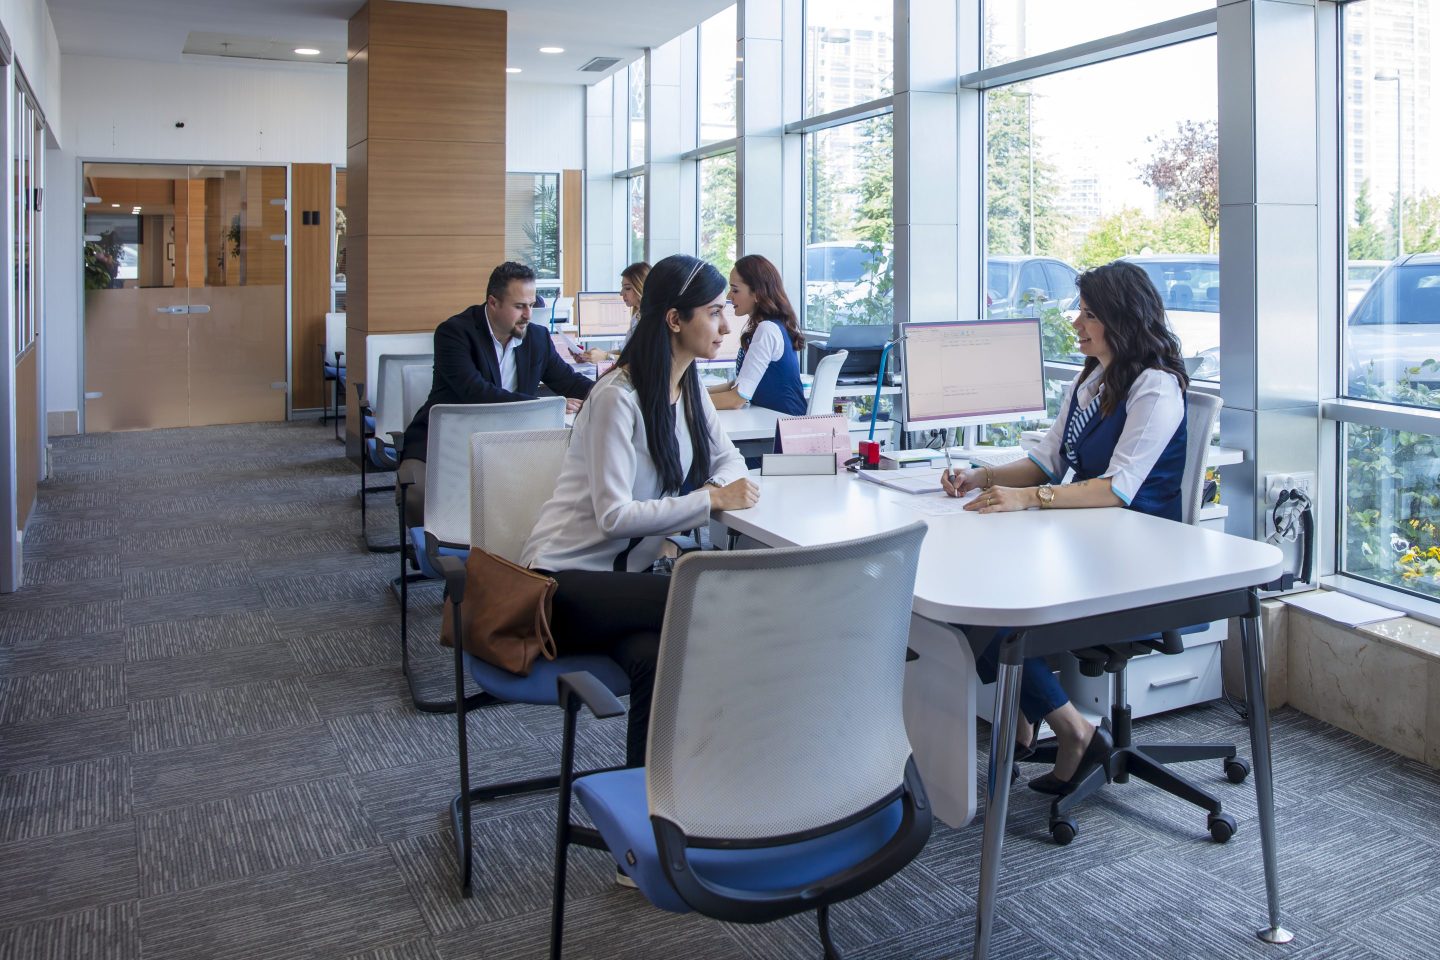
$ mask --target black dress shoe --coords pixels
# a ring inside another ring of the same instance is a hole
[[[1034,754],[1038,744],[1039,724],[1035,723],[1031,725],[1031,737],[1029,745],[1022,745],[1017,741],[1014,748],[1014,755],[1013,759],[1018,762],[1027,760]]]
[[[1052,772],[1031,780],[1028,784],[1030,789],[1047,795],[1060,796],[1070,793],[1089,773],[1093,768],[1107,761],[1114,749],[1113,740],[1108,732],[1097,726],[1072,777],[1067,780],[1060,779]]]

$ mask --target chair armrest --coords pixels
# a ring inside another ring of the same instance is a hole
[[[577,671],[560,675],[557,681],[560,705],[564,706],[573,694],[596,718],[603,719],[619,716],[625,714],[625,709],[616,696],[592,674],[587,671]]]
[[[466,581],[466,574],[464,562],[460,558],[446,555],[439,557],[436,562],[445,582],[447,595],[454,604],[463,604]]]
[[[389,431],[390,442],[393,449],[399,454],[403,450],[404,430],[400,431]]]
[[[417,474],[421,468],[422,461],[411,459],[401,461],[397,474],[397,483],[404,488],[413,485],[419,480]]]

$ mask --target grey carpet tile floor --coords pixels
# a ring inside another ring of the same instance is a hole
[[[475,807],[476,898],[458,898],[447,804],[455,789],[455,718],[415,712],[399,667],[399,606],[387,587],[398,558],[365,551],[359,532],[358,475],[326,428],[301,422],[56,438],[53,470],[26,536],[26,589],[0,599],[0,960],[290,960],[522,960],[546,954],[554,794],[534,794]],[[1277,952],[1252,938],[1265,912],[1253,789],[1232,786],[1206,764],[1186,771],[1218,793],[1241,827],[1227,846],[1208,842],[1203,815],[1137,783],[1109,788],[1079,811],[1080,837],[1063,849],[1049,842],[1045,799],[1020,788],[1013,793],[992,956],[1030,960],[1175,957],[1317,960],[1397,960],[1440,955],[1440,773],[1288,709],[1275,715],[1276,789],[1285,911],[1297,943]],[[641,957],[746,960],[819,956],[810,917],[750,927],[661,912],[615,884],[606,854],[572,850],[565,955],[573,960]],[[980,821],[960,830],[940,826],[918,859],[884,886],[834,910],[834,937],[853,960],[937,960],[970,956],[979,855]],[[494,707],[467,719],[475,783],[552,773],[560,750],[559,715],[546,707]],[[411,592],[411,666],[427,696],[449,694],[451,653],[435,645],[440,595],[426,586]],[[1246,740],[1245,725],[1219,703],[1139,722],[1140,738]],[[623,720],[583,722],[577,750],[581,766],[613,765],[622,756]],[[392,499],[370,496],[371,540],[394,542]]]

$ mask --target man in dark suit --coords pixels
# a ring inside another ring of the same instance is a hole
[[[530,324],[535,294],[535,274],[528,266],[508,261],[495,268],[490,277],[485,304],[473,306],[443,322],[435,331],[432,391],[405,431],[402,460],[425,460],[430,408],[436,404],[498,403],[534,399],[541,383],[557,394],[570,398],[566,407],[573,413],[589,392],[594,382],[573,370],[556,352],[546,326]]]

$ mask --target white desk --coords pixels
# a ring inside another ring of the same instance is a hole
[[[1003,644],[992,746],[1003,787],[995,793],[984,831],[975,957],[986,957],[992,924],[1014,743],[1012,735],[1018,710],[1019,668],[1022,657],[1093,645],[1085,636],[1140,609],[1159,619],[1142,629],[1110,629],[1106,636],[1125,636],[1220,618],[1207,614],[1242,615],[1253,756],[1271,931],[1279,929],[1278,891],[1275,881],[1273,807],[1263,655],[1253,587],[1279,576],[1283,557],[1277,547],[1119,509],[1033,511],[999,514],[936,512],[941,495],[919,496],[889,490],[843,473],[832,477],[755,477],[762,494],[756,507],[719,515],[724,525],[770,546],[812,545],[882,532],[924,518],[929,526],[916,577],[911,645],[921,657],[907,669],[905,715],[914,753],[936,815],[953,826],[963,826],[975,816],[974,708],[975,674],[970,645],[952,624],[1022,628]],[[1206,616],[1183,619],[1204,603]]]

